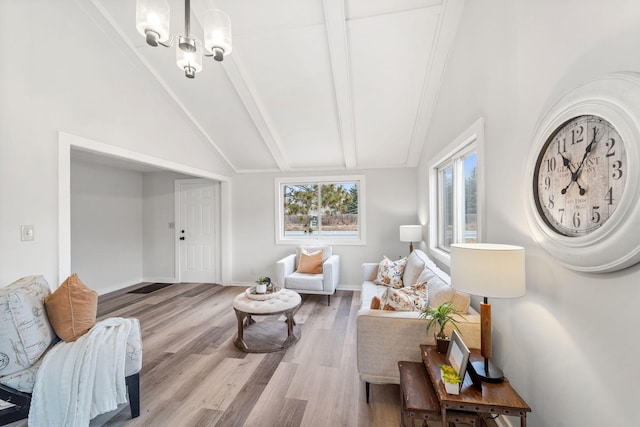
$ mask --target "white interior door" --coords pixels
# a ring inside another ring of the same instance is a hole
[[[176,194],[179,200],[177,208],[176,235],[177,239],[179,271],[179,281],[184,282],[198,282],[215,283],[220,281],[219,267],[220,263],[219,202],[220,198],[219,183],[208,180],[194,179],[196,180],[176,180]]]

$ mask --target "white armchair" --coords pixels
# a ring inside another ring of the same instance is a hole
[[[310,294],[319,294],[328,296],[328,305],[330,305],[330,296],[334,294],[339,281],[340,269],[340,259],[338,255],[332,254],[332,247],[327,245],[320,246],[299,246],[294,254],[289,255],[277,262],[275,282],[287,288],[295,291],[299,293]],[[322,249],[322,272],[317,274],[313,274],[298,272],[301,250],[306,250],[309,254]]]

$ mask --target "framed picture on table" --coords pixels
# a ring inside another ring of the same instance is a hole
[[[446,363],[453,367],[463,383],[466,372],[470,353],[470,351],[457,331],[454,328],[446,357]]]

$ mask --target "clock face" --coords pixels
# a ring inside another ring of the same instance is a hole
[[[580,115],[565,122],[552,132],[543,146],[536,163],[534,171],[533,193],[539,214],[549,228],[562,235],[572,237],[585,236],[600,228],[614,213],[622,197],[625,187],[627,175],[627,159],[624,141],[611,123],[601,117],[593,115]]]

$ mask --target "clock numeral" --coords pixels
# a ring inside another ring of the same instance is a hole
[[[555,171],[557,164],[555,156],[547,159],[545,161],[547,172],[551,172]]]
[[[582,125],[577,128],[575,128],[571,131],[572,135],[572,140],[571,144],[573,145],[584,141],[584,134],[583,136],[584,131],[584,127]]]
[[[599,223],[601,219],[601,216],[599,212],[598,213],[599,206],[594,206],[592,207],[591,222],[594,223]]]
[[[559,222],[562,224],[564,222],[564,218],[565,210],[564,208],[560,208],[559,211],[560,217]]]
[[[555,205],[554,201],[554,197],[551,193],[551,195],[549,195],[548,202],[549,209],[553,209]]]
[[[561,154],[566,153],[566,137],[561,140],[558,138],[556,142],[557,142],[558,150],[558,154]]]
[[[623,174],[622,169],[622,162],[621,160],[617,160],[613,162],[612,166],[613,170],[612,177],[615,181],[621,178]]]
[[[544,180],[544,190],[549,190],[551,186],[551,178],[548,176],[546,176]]]
[[[607,201],[609,205],[612,205],[614,199],[613,198],[612,187],[610,187],[605,196],[605,201]]]
[[[615,139],[613,138],[609,138],[605,145],[607,148],[607,150],[606,157],[610,157],[615,155],[615,152],[614,148],[615,144]]]
[[[573,226],[576,228],[580,227],[581,222],[580,217],[580,212],[574,212],[572,220]]]

